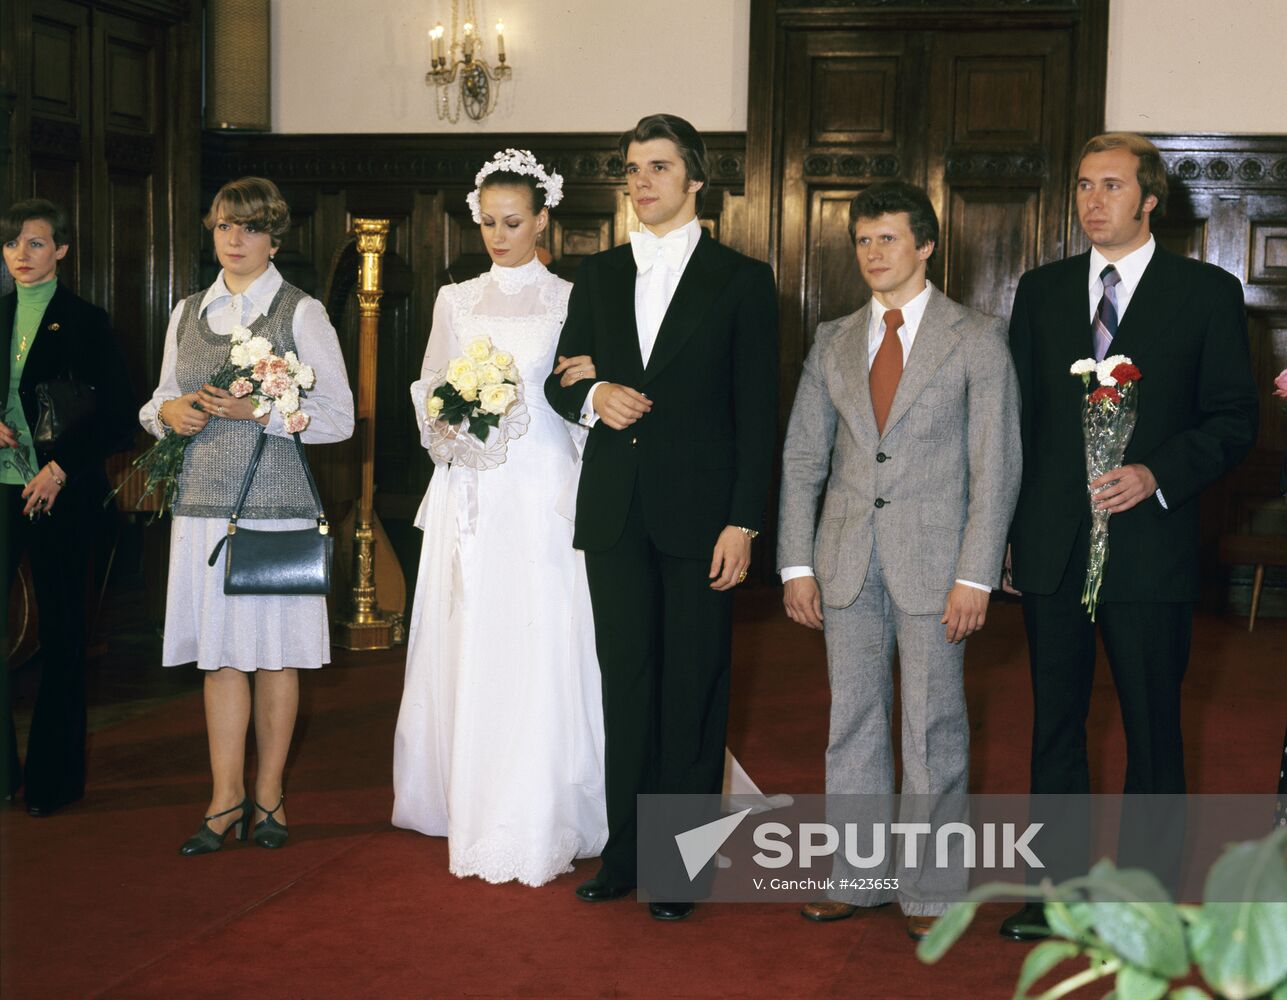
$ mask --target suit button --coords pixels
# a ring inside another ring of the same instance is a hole
[[[879,452],[876,457],[877,463],[882,463],[888,460],[889,456],[883,452]]]
[[[887,501],[882,498],[877,498],[874,503],[874,506],[878,509],[882,508],[886,505]]]
[[[638,441],[637,437],[632,437],[630,443],[632,447],[636,446]]]

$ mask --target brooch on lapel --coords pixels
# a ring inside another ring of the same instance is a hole
[[[46,329],[51,332],[57,332],[60,328],[60,323],[54,322],[47,325]]]

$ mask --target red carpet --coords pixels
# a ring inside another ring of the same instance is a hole
[[[0,993],[7,998],[264,996],[269,997],[761,997],[830,995],[875,998],[1008,997],[1027,948],[1001,941],[994,929],[1006,907],[987,909],[966,937],[936,968],[919,965],[895,907],[833,925],[811,925],[787,905],[709,905],[683,925],[659,925],[631,901],[589,906],[573,898],[572,887],[598,866],[591,860],[544,889],[491,885],[448,875],[445,842],[389,827],[391,743],[401,684],[401,651],[344,657],[336,666],[304,678],[305,702],[289,777],[292,844],[277,854],[234,843],[212,857],[179,858],[176,846],[197,827],[208,793],[204,729],[198,689],[91,737],[91,793],[83,804],[41,821],[13,808],[1,817],[3,880],[0,884]],[[1272,792],[1284,717],[1281,685],[1287,621],[1263,621],[1249,637],[1241,620],[1200,618],[1185,703],[1190,788],[1202,792]],[[821,792],[828,695],[820,637],[788,624],[768,591],[743,598],[736,642],[732,747],[754,778],[768,792]],[[1018,607],[1003,604],[968,651],[967,672],[974,738],[973,789],[1021,793],[1026,787],[1030,708]],[[1099,789],[1120,789],[1123,758],[1120,726],[1106,668],[1102,668],[1092,716],[1093,773]]]

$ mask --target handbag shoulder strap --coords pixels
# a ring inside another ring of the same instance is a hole
[[[251,459],[248,465],[234,510],[229,520],[227,533],[217,543],[208,560],[208,565],[214,566],[220,550],[228,536],[236,533],[236,524],[240,516],[249,492],[263,452],[267,442],[267,429],[262,428]],[[328,534],[329,525],[299,433],[297,432],[292,435],[317,511],[316,521],[320,534]]]

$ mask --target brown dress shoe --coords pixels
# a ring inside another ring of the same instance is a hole
[[[850,918],[859,908],[855,905],[835,900],[822,900],[806,904],[801,911],[802,916],[810,920],[818,922],[829,922]]]
[[[914,940],[922,940],[927,937],[937,918],[933,916],[919,915],[908,915],[906,925],[908,936]]]

